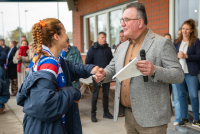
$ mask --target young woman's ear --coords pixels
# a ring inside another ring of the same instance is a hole
[[[54,34],[53,38],[56,40],[58,40],[58,35],[56,34]]]

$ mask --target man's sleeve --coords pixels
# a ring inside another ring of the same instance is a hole
[[[164,40],[163,42],[164,44],[162,48],[162,50],[158,58],[158,59],[161,58],[161,66],[155,66],[155,75],[153,79],[151,79],[155,82],[173,83],[174,84],[181,83],[184,79],[184,73],[180,64],[177,57],[176,50],[174,46],[170,40]]]
[[[115,69],[115,59],[116,61],[115,57],[110,61],[109,65],[106,66],[106,68],[104,68],[104,70],[106,74],[104,81],[104,83],[107,83],[111,81],[113,76],[114,76],[116,72]]]

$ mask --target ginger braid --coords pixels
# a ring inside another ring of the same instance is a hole
[[[42,52],[42,43],[43,45],[42,38],[42,28],[40,24],[35,24],[32,29],[33,40],[33,44],[35,51],[36,49],[37,56],[35,61],[34,66],[35,67],[36,62],[40,59],[41,55],[48,56],[49,58],[50,55],[46,53]]]

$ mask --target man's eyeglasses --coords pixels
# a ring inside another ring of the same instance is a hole
[[[124,18],[126,19],[121,18],[120,21],[120,25],[123,21],[126,25],[128,22],[128,21],[133,20],[140,20],[138,19],[132,19]]]
[[[69,43],[69,37],[67,40],[67,43]]]

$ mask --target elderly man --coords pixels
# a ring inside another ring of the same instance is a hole
[[[121,83],[118,79],[116,82],[116,85],[114,113],[114,121],[117,121],[119,109],[124,109],[125,117],[125,127],[128,134],[166,134],[167,125],[170,121],[171,114],[170,107],[170,102],[169,83],[181,83],[184,78],[184,74],[178,61],[175,48],[172,43],[172,42],[157,34],[147,28],[147,18],[145,8],[143,4],[139,3],[129,3],[126,7],[121,20],[120,21],[124,31],[124,36],[128,37],[129,41],[122,43],[118,48],[113,59],[112,59],[110,63],[104,70],[100,69],[101,74],[95,74],[95,78],[96,82],[107,82],[111,81],[113,76],[129,63],[129,61],[135,58],[135,57],[139,60],[136,65],[138,70],[144,75],[148,76],[148,81],[144,82],[142,75],[124,80]],[[141,60],[140,53],[140,49],[144,49],[146,54],[146,60]]]

